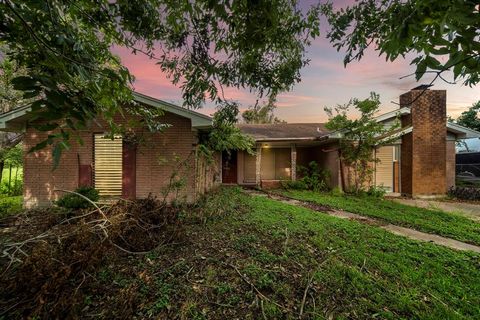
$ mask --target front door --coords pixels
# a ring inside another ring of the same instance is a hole
[[[222,155],[222,182],[225,183],[237,183],[237,152],[235,151],[230,151],[229,153],[227,152],[223,152]]]

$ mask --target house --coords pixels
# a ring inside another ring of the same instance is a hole
[[[373,185],[384,187],[388,192],[414,196],[435,196],[444,195],[450,186],[455,185],[455,143],[457,139],[480,137],[480,133],[447,121],[446,112],[446,90],[424,90],[415,89],[400,95],[400,108],[377,117],[376,120],[388,126],[399,120],[402,128],[396,132],[397,139],[389,145],[378,148],[375,152],[379,162],[374,164]],[[281,180],[296,180],[298,166],[306,166],[311,161],[316,161],[320,167],[330,172],[330,187],[341,186],[342,180],[338,149],[338,142],[342,132],[329,132],[323,123],[280,123],[282,124],[239,125],[242,132],[254,138],[256,142],[256,154],[252,155],[241,151],[222,154],[222,182],[271,188],[279,186]]]
[[[30,153],[25,152],[24,160],[24,206],[28,208],[47,205],[61,196],[62,192],[56,190],[74,190],[80,186],[94,186],[103,197],[141,198],[150,195],[171,199],[179,191],[179,196],[193,202],[198,196],[213,186],[215,179],[215,171],[196,157],[198,134],[203,130],[208,130],[212,124],[212,119],[202,114],[138,93],[134,93],[135,101],[147,107],[163,109],[164,115],[161,120],[172,126],[161,132],[153,133],[142,127],[134,128],[135,133],[142,136],[143,143],[133,144],[117,136],[114,140],[104,137],[109,127],[100,118],[92,122],[89,128],[78,132],[83,141],[82,145],[73,140],[71,149],[63,152],[59,166],[53,171],[52,156],[50,148]],[[0,115],[0,130],[9,131],[21,131],[25,132],[24,145],[25,151],[47,138],[48,132],[39,132],[29,126],[29,107],[24,107]],[[183,188],[168,193],[169,184],[172,174],[176,172],[185,179]],[[132,120],[118,115],[115,120],[120,123]]]
[[[119,136],[112,139],[104,137],[109,128],[101,118],[91,122],[88,128],[78,132],[84,144],[73,141],[71,148],[63,153],[59,166],[53,170],[51,149],[45,149],[30,153],[24,152],[24,206],[28,208],[50,204],[62,195],[63,190],[73,190],[80,186],[94,186],[103,197],[142,198],[150,194],[170,200],[176,197],[191,201],[220,182],[267,188],[278,187],[281,180],[297,180],[297,166],[305,166],[312,161],[316,161],[320,167],[330,172],[330,187],[341,186],[342,182],[338,145],[343,132],[329,132],[322,123],[252,125],[244,124],[239,125],[242,132],[254,138],[256,142],[256,155],[240,151],[231,151],[220,156],[212,162],[198,156],[198,140],[201,133],[211,129],[212,119],[205,115],[135,92],[134,99],[145,107],[158,108],[164,111],[163,122],[172,125],[162,132],[152,133],[142,126],[133,128],[133,132],[142,137],[142,143],[133,143]],[[446,92],[442,90],[412,90],[400,96],[400,109],[378,116],[377,120],[387,126],[400,119],[402,126],[396,133],[396,140],[391,145],[379,147],[375,152],[380,161],[375,164],[372,180],[375,185],[384,187],[390,192],[414,196],[436,196],[445,194],[448,188],[455,184],[455,143],[457,139],[480,137],[480,133],[449,122],[446,118]],[[29,107],[22,107],[0,115],[0,130],[25,132],[24,144],[25,151],[44,140],[49,133],[37,131],[29,126]],[[179,178],[183,180],[181,187],[171,191],[171,181]],[[117,116],[115,120],[119,123],[130,121],[128,117]]]

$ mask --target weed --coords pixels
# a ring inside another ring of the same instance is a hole
[[[248,264],[243,270],[246,275],[254,281],[258,289],[273,289],[276,279],[274,274],[270,272],[266,272],[263,270],[258,266],[254,264]]]
[[[237,238],[234,243],[234,248],[239,251],[245,253],[254,255],[257,251],[255,247],[256,243],[258,242],[258,238],[254,235],[245,235]]]

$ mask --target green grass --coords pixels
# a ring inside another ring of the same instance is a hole
[[[12,197],[0,195],[0,218],[3,218],[7,216],[12,215],[21,211],[22,209],[22,196],[14,196]]]
[[[317,204],[324,205],[370,217],[379,219],[392,224],[412,228],[417,230],[440,235],[473,244],[480,245],[480,223],[474,221],[458,214],[406,205],[395,202],[391,200],[375,198],[365,196],[337,195],[326,193],[318,193],[310,191],[301,191],[294,190],[290,191],[279,191],[286,196],[305,201],[309,201]]]
[[[87,270],[78,269],[68,272],[68,276],[76,274],[77,278],[54,293],[50,291],[40,307],[34,302],[17,306],[7,314],[5,318],[19,318],[38,307],[51,312],[51,306],[65,301],[64,316],[76,318],[83,314],[99,315],[103,318],[202,319],[432,319],[480,319],[480,254],[457,251],[433,244],[415,241],[392,234],[377,227],[341,219],[298,206],[290,205],[263,197],[247,195],[238,188],[219,188],[196,206],[189,209],[182,218],[181,229],[182,235],[178,242],[162,245],[146,254],[129,255],[117,250],[102,252],[103,262]],[[44,273],[46,284],[55,281],[55,273]],[[39,279],[37,274],[28,269],[32,281]],[[74,254],[90,256],[90,252],[79,251]],[[44,254],[43,242],[39,247],[39,254]],[[54,300],[55,294],[60,294],[64,299]],[[9,299],[16,298],[11,296],[11,291],[5,291]],[[303,317],[298,316],[303,305]],[[65,225],[66,230],[71,230],[71,225]],[[44,219],[46,211],[39,216]],[[17,229],[9,231],[19,234]]]
[[[290,241],[300,246],[298,253],[288,258],[296,260],[314,273],[314,279],[320,288],[315,293],[316,306],[321,306],[321,318],[331,315],[335,318],[370,318],[374,316],[390,319],[407,318],[436,319],[453,319],[480,318],[480,255],[458,252],[431,244],[417,242],[393,235],[376,227],[364,225],[354,221],[343,220],[302,208],[255,196],[249,200],[252,209],[247,219],[248,223],[269,232],[272,237],[282,237],[286,228],[290,234]],[[321,260],[315,261],[308,258],[309,252],[317,252],[325,257]]]

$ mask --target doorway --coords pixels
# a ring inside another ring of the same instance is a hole
[[[237,151],[232,151],[228,152],[223,152],[222,155],[222,183],[232,184],[233,183],[237,183]]]

